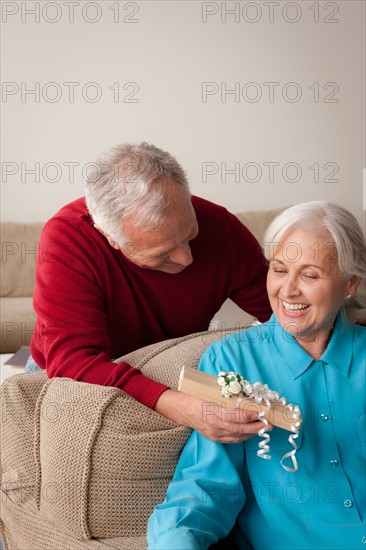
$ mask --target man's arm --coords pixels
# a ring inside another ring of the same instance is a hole
[[[99,268],[100,264],[109,260],[102,257],[102,251],[95,244],[90,235],[84,233],[78,226],[61,219],[54,219],[46,224],[41,236],[37,259],[36,284],[34,295],[34,308],[37,314],[37,321],[31,344],[31,353],[37,364],[46,369],[49,377],[66,377],[89,383],[118,387],[148,407],[153,408],[158,398],[167,387],[144,376],[141,371],[124,362],[117,364],[111,360],[111,343],[106,312],[104,285]]]
[[[236,441],[243,440],[243,434],[250,434],[259,429],[255,426],[243,426],[243,419],[238,423],[223,420],[216,415],[209,415],[206,421],[203,415],[202,402],[189,396],[184,396],[143,375],[141,371],[124,362],[117,364],[111,360],[111,344],[106,313],[105,296],[103,285],[108,283],[103,280],[104,271],[99,270],[102,262],[109,262],[102,255],[102,251],[96,246],[92,235],[88,235],[66,221],[58,219],[50,221],[46,225],[41,237],[36,277],[37,281],[34,297],[34,306],[38,316],[31,347],[32,355],[37,364],[46,369],[49,377],[66,377],[89,383],[118,387],[148,407],[153,408],[162,415],[180,424],[195,428],[208,437],[222,441]]]
[[[259,430],[263,428],[263,423],[257,420],[258,416],[255,412],[250,410],[238,409],[233,413],[222,413],[222,409],[216,412],[212,412],[212,407],[210,403],[206,403],[197,398],[184,393],[168,389],[162,393],[156,403],[154,410],[163,416],[181,425],[185,425],[194,429],[207,438],[213,441],[223,443],[238,443],[249,439],[257,434]]]

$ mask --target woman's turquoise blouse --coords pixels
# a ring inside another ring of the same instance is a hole
[[[165,501],[155,508],[148,525],[149,549],[205,549],[229,533],[236,523],[236,538],[241,549],[252,548],[260,550],[331,549],[348,550],[366,548],[365,515],[366,490],[365,471],[365,414],[366,328],[351,325],[339,314],[329,346],[319,360],[312,359],[289,333],[285,332],[274,316],[266,323],[226,337],[210,346],[202,358],[198,368],[211,374],[233,370],[251,382],[262,382],[301,408],[303,419],[297,450],[298,471],[290,474],[281,467],[280,460],[284,453],[292,449],[287,439],[290,432],[277,428],[272,429],[270,445],[271,461],[257,457],[259,436],[240,444],[219,444],[193,432],[182,453],[174,478],[168,488]],[[212,407],[203,405],[203,417],[212,414]]]

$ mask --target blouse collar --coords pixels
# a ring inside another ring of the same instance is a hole
[[[331,365],[335,369],[344,377],[348,376],[352,358],[353,338],[353,330],[352,326],[341,313],[338,313],[335,324],[332,336],[326,349],[318,361]],[[273,313],[268,323],[273,327],[273,341],[281,357],[281,361],[286,364],[294,380],[302,375],[312,364],[317,362],[299,345],[294,336],[287,332],[280,324]]]

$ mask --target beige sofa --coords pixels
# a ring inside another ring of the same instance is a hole
[[[180,453],[190,433],[190,429],[179,426],[140,404],[116,388],[83,383],[61,378],[48,380],[44,372],[12,376],[1,385],[2,412],[1,419],[1,471],[2,477],[0,526],[6,550],[113,550],[144,550],[146,546],[146,523],[155,504],[163,500],[167,486],[173,474]],[[152,345],[122,357],[145,374],[176,389],[182,365],[196,367],[207,345],[233,331],[223,330],[200,333]],[[213,412],[209,407],[202,414]]]
[[[144,550],[146,546],[146,523],[154,505],[162,500],[182,448],[189,434],[189,430],[173,423],[141,405],[116,388],[87,384],[60,378],[49,380],[44,372],[14,376],[6,380],[1,387],[1,472],[2,476],[0,526],[6,550],[114,550]],[[222,328],[152,345],[121,358],[143,371],[145,375],[176,388],[180,370],[183,365],[195,367],[207,346],[232,330]],[[10,305],[8,322],[14,322],[17,298],[27,298],[23,289],[27,288],[29,309],[33,282],[34,255],[23,256],[38,239],[40,224],[31,228],[15,224],[12,229],[18,240],[11,240],[11,225],[7,227],[8,242],[13,243],[13,248],[8,249],[9,262],[4,262],[2,269],[10,269],[4,287],[9,301],[14,300],[14,305]],[[240,214],[240,218],[260,240],[266,227],[276,212]],[[19,322],[25,322],[27,309],[20,313]],[[12,281],[11,271],[18,282]],[[32,228],[32,242],[29,237]]]
[[[29,345],[35,322],[35,315],[32,305],[32,297],[34,286],[34,276],[36,261],[36,252],[43,223],[23,223],[3,222],[1,226],[1,244],[2,248],[1,269],[1,294],[0,303],[1,325],[0,353],[9,353],[17,351],[23,345]],[[261,240],[264,230],[273,218],[282,209],[265,212],[246,212],[238,214],[239,219],[250,229],[257,238]]]
[[[34,286],[34,273],[36,261],[36,250],[43,223],[23,223],[3,222],[1,226],[1,265],[0,272],[1,294],[0,303],[1,329],[0,352],[5,353],[15,352],[23,345],[29,345],[35,322],[35,314],[32,307],[32,297]]]

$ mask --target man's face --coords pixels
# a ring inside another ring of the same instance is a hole
[[[193,259],[189,243],[193,239],[198,235],[198,226],[196,216],[189,198],[185,198],[174,206],[167,219],[158,230],[146,231],[133,226],[133,218],[130,220],[132,223],[125,223],[123,230],[127,243],[123,248],[120,248],[121,252],[133,263],[142,268],[160,271],[171,274],[176,274],[181,272],[193,262]]]

